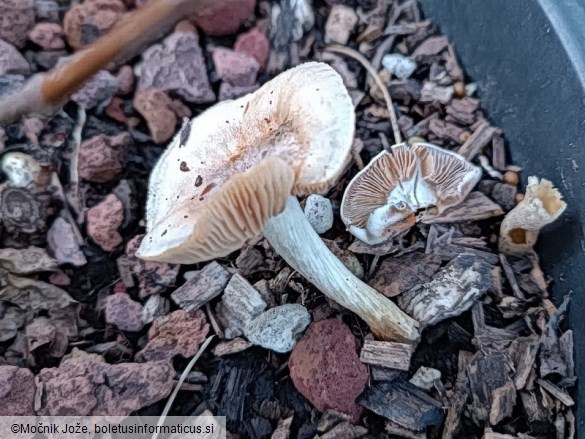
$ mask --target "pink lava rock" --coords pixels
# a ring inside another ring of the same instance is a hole
[[[136,92],[133,103],[136,110],[143,116],[146,121],[152,137],[153,141],[158,144],[166,143],[175,133],[177,122],[177,118],[174,112],[169,108],[171,104],[171,100],[166,93],[161,90],[152,89],[140,90]]]
[[[96,183],[104,183],[113,181],[119,177],[122,170],[127,148],[132,142],[131,136],[127,133],[123,133],[115,136],[109,136],[101,135],[95,136],[83,142],[80,147],[79,154],[79,163],[78,167],[80,176],[84,179]]]
[[[246,53],[240,52],[236,52],[232,50],[223,48],[218,48],[213,52],[212,56],[217,74],[219,78],[231,84],[231,85],[240,87],[253,85],[255,83],[258,71],[260,66],[254,57]]]
[[[36,389],[33,374],[29,369],[16,367],[17,366],[0,365],[0,401],[3,401],[0,405],[0,416],[34,416],[34,401]]]
[[[59,24],[55,23],[38,23],[28,35],[30,40],[44,49],[49,50],[56,50],[65,48],[65,43],[62,37],[63,35],[63,29]]]
[[[237,32],[241,26],[249,17],[253,16],[256,4],[256,0],[217,0],[208,6],[199,8],[191,18],[207,35],[217,36],[228,35]]]
[[[134,73],[132,67],[127,65],[121,67],[118,71],[116,78],[118,82],[118,88],[117,93],[121,95],[128,95],[134,91]]]
[[[67,40],[74,49],[79,49],[92,43],[100,36],[112,28],[123,15],[127,11],[124,3],[119,0],[87,0],[70,9],[65,15],[63,25]]]
[[[175,26],[174,31],[177,32],[187,32],[194,33],[195,35],[199,35],[196,28],[190,21],[186,20],[180,20]]]
[[[265,34],[256,28],[255,28],[247,32],[239,35],[235,43],[234,50],[237,52],[247,53],[256,59],[260,66],[261,72],[265,69],[270,53],[270,46]]]
[[[26,44],[28,32],[32,29],[35,23],[35,15],[34,0],[0,0],[0,39],[12,44],[18,48],[22,48]]]
[[[171,360],[176,354],[186,358],[194,356],[197,352],[201,344],[205,339],[209,330],[209,325],[206,321],[205,313],[201,310],[190,312],[183,310],[178,310],[170,314],[156,319],[150,328],[148,336],[149,340],[144,349],[137,354],[139,358],[149,361]]]
[[[357,422],[363,410],[355,401],[366,385],[369,379],[368,368],[359,360],[357,339],[353,335],[347,326],[335,319],[327,319],[312,324],[293,350],[288,361],[291,378],[296,388],[319,410],[323,412],[333,409],[351,416],[354,422]]]
[[[11,74],[29,75],[31,71],[29,63],[14,46],[0,39],[0,75]]]
[[[124,220],[124,208],[122,202],[113,194],[108,194],[100,203],[87,210],[87,232],[90,238],[105,251],[112,252],[124,241],[118,230]]]
[[[139,247],[144,235],[137,235],[128,242],[126,246],[126,253],[130,266],[132,272],[139,282],[139,297],[144,298],[156,294],[164,292],[169,286],[174,285],[177,277],[180,266],[175,264],[170,264],[162,262],[146,261],[134,256]]]
[[[175,93],[188,102],[197,103],[209,103],[215,101],[215,96],[211,88],[208,77],[205,60],[196,34],[188,32],[175,32],[164,39],[162,43],[151,46],[143,53],[141,62],[136,65],[135,74],[139,79],[137,89],[144,90],[152,88]]]
[[[124,124],[128,122],[128,117],[124,113],[121,107],[123,103],[122,99],[116,96],[114,96],[111,101],[108,105],[105,110],[105,114],[109,117],[119,122]]]
[[[105,297],[105,322],[112,325],[123,331],[136,332],[140,331],[143,327],[142,319],[143,307],[141,304],[131,299],[129,295],[125,293],[118,293]]]
[[[43,387],[43,397],[37,414],[43,416],[86,416],[90,415],[103,416],[127,416],[139,409],[150,405],[168,396],[173,387],[174,369],[168,362],[152,362],[143,364],[133,363],[126,363],[111,365],[104,362],[103,357],[87,355],[72,356],[62,362],[59,368],[44,368],[37,376]]]
[[[59,264],[71,264],[78,267],[87,264],[87,259],[81,250],[73,229],[73,226],[63,218],[57,217],[51,226],[47,234],[47,243],[53,255]]]

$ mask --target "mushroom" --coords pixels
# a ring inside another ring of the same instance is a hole
[[[522,201],[507,214],[502,222],[500,229],[499,250],[504,253],[516,255],[531,253],[538,237],[540,229],[556,220],[564,211],[567,205],[562,199],[561,193],[554,187],[550,181],[532,176],[529,177],[525,195]]]
[[[136,254],[143,259],[178,263],[195,263],[225,256],[238,249],[248,240],[263,235],[286,262],[305,277],[327,296],[357,314],[369,324],[374,334],[380,339],[413,342],[419,338],[417,323],[387,298],[355,277],[327,248],[303,214],[296,196],[326,192],[332,187],[347,164],[353,140],[355,119],[352,103],[339,75],[328,65],[321,63],[306,63],[282,73],[253,93],[238,99],[219,103],[184,125],[153,170],[150,181],[146,215],[147,233]]]
[[[439,214],[448,208],[456,205],[464,200],[479,180],[481,176],[481,169],[471,164],[458,154],[428,143],[415,143],[410,147],[404,142],[391,147],[392,153],[385,151],[379,154],[361,171],[350,182],[344,194],[341,207],[341,217],[349,232],[365,243],[372,245],[383,243],[408,231],[417,221],[416,214],[418,210],[435,206]]]

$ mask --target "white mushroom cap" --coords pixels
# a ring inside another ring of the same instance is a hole
[[[238,249],[247,240],[260,234],[265,221],[282,210],[289,194],[299,195],[325,192],[335,183],[342,172],[352,145],[355,121],[353,105],[340,76],[325,63],[306,63],[282,73],[253,93],[236,100],[221,102],[184,125],[156,165],[151,175],[147,205],[147,234],[138,252],[141,258],[180,263],[193,263],[226,255]],[[262,215],[254,218],[254,227],[235,227],[241,223],[245,224],[261,209]],[[235,216],[228,221],[217,222],[227,211]],[[247,195],[242,195],[239,185],[246,188]],[[241,175],[236,185],[232,180]],[[208,236],[214,239],[206,242]]]
[[[397,236],[409,229],[416,222],[415,213],[419,210],[435,205],[440,212],[463,201],[481,178],[481,169],[473,165],[457,154],[428,143],[416,143],[411,147],[404,143],[392,146],[392,153],[385,151],[379,154],[361,171],[350,182],[345,192],[341,207],[341,218],[353,235],[370,245],[378,244]]]

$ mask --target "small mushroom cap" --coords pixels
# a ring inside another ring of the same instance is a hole
[[[343,198],[341,208],[341,217],[350,232],[359,239],[371,245],[382,243],[407,231],[415,222],[415,213],[420,210],[435,205],[440,212],[463,201],[481,178],[481,169],[473,165],[457,154],[428,143],[416,143],[411,147],[404,143],[392,146],[392,153],[384,151],[377,156],[350,181]]]
[[[249,171],[260,181],[253,169],[262,162],[264,172],[268,172],[268,163],[276,163],[283,176],[267,176],[267,182],[276,183],[277,177],[281,178],[278,194],[284,194],[283,186],[289,182],[289,172],[293,178],[286,196],[326,192],[337,180],[347,162],[353,140],[355,120],[353,105],[341,78],[331,67],[323,63],[306,63],[282,73],[253,93],[238,99],[219,103],[184,125],[152,171],[147,202],[147,235],[143,241],[145,248],[149,245],[149,237],[157,245],[163,231],[168,230],[169,218],[180,219],[173,211],[195,210],[201,212],[219,203],[215,198],[232,199],[225,189],[237,187],[229,182],[238,175],[247,175]],[[242,229],[245,234],[228,242],[216,236],[218,247],[214,250],[181,253],[181,258],[170,256],[168,249],[162,252],[152,250],[141,252],[141,257],[170,262],[190,263],[227,255],[238,248],[247,240],[261,233],[261,228]],[[216,225],[203,225],[201,220],[207,216],[200,212],[197,225],[180,224],[181,232],[173,236],[174,248],[182,244],[181,239],[194,245],[192,233],[203,239],[205,235],[195,229],[215,233]],[[263,207],[266,212],[279,212],[278,206],[284,208],[286,197],[276,203],[276,195],[272,201],[277,204]],[[250,206],[246,204],[238,207],[238,214],[245,222],[245,216],[255,214]],[[263,225],[270,217],[262,217]],[[266,162],[270,157],[280,160]]]
[[[137,252],[137,256],[143,259],[176,263],[195,263],[224,256],[240,248],[250,239],[260,235],[267,220],[284,210],[294,182],[294,174],[290,166],[280,159],[274,157],[266,159],[254,167],[240,175],[236,175],[226,182],[202,208],[198,200],[181,203],[149,231],[143,240]]]

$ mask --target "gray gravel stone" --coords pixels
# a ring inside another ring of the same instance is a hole
[[[320,195],[311,195],[307,197],[304,212],[309,222],[315,231],[320,234],[327,232],[333,225],[333,210],[330,200]]]
[[[311,320],[310,315],[304,306],[297,304],[286,304],[268,310],[249,322],[244,331],[246,336],[252,343],[274,351],[282,353],[291,351],[296,344],[297,340],[309,324]]]

